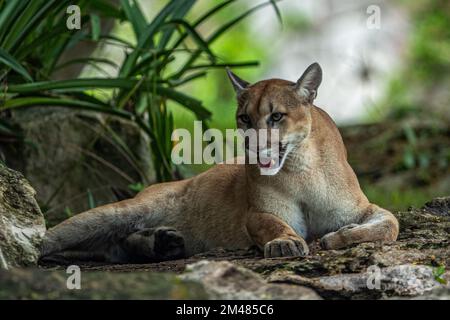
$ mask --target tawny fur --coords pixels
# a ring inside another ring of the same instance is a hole
[[[312,104],[320,79],[314,84],[314,72],[321,71],[317,64],[296,83],[277,79],[265,80],[249,86],[231,73],[232,80],[238,94],[238,115],[245,113],[252,119],[252,128],[261,129],[271,127],[279,129],[282,140],[288,142],[291,149],[281,170],[275,176],[260,175],[258,164],[237,165],[220,164],[191,179],[150,186],[134,198],[96,208],[70,218],[47,232],[42,249],[42,257],[71,250],[104,253],[108,260],[126,262],[127,256],[120,244],[126,237],[142,229],[169,226],[179,231],[184,237],[186,254],[191,255],[219,247],[234,249],[256,245],[263,250],[266,257],[308,255],[307,241],[321,238],[322,246],[327,249],[336,249],[356,243],[371,241],[395,241],[398,234],[398,222],[390,212],[370,203],[360,188],[357,178],[347,161],[346,150],[337,127],[326,112]],[[266,120],[274,111],[285,114],[281,122],[271,125]],[[238,121],[238,127],[245,129],[249,126]]]

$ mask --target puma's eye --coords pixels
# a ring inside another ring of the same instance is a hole
[[[283,117],[284,115],[281,113],[277,112],[272,114],[271,115],[270,117],[273,122],[275,122],[280,121]]]
[[[251,122],[250,117],[246,114],[241,114],[243,115],[239,115],[238,118],[244,123],[249,124]]]

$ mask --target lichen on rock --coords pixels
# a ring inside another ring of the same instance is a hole
[[[211,298],[216,299],[243,300],[264,299],[279,299],[290,300],[294,299],[309,300],[313,300],[322,299],[312,289],[301,286],[292,286],[284,284],[269,283],[258,274],[241,266],[238,266],[227,261],[213,261],[201,260],[201,261],[188,265],[185,273],[180,276],[181,279],[188,280],[201,283]]]
[[[21,174],[6,167],[0,163],[0,268],[6,269],[13,266],[27,266],[36,264],[39,256],[39,246],[45,232],[45,221],[40,209],[34,197],[35,192],[26,179]]]

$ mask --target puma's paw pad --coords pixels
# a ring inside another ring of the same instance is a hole
[[[299,238],[289,237],[291,238],[278,238],[271,241],[265,244],[264,251],[264,257],[266,258],[285,257],[289,257],[304,256],[309,254],[309,249],[307,243],[303,239]]]

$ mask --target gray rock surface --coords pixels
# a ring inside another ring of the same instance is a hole
[[[274,273],[269,277],[269,281],[276,283],[287,283],[296,284],[312,288],[324,297],[335,298],[381,298],[386,296],[407,297],[413,297],[428,294],[435,290],[441,290],[449,287],[437,281],[436,280],[433,268],[428,266],[414,265],[411,264],[407,265],[399,265],[385,268],[373,267],[369,267],[366,272],[309,278],[287,272]],[[440,277],[444,279],[450,278],[450,274],[448,272]]]
[[[245,268],[226,262],[201,261],[188,266],[186,273],[180,276],[172,273],[159,273],[138,271],[132,272],[105,272],[81,270],[79,274],[79,287],[75,288],[67,285],[73,283],[72,278],[73,272],[67,272],[65,268],[58,270],[20,269],[0,270],[0,300],[5,299],[321,299],[312,289],[296,285],[280,284],[269,284],[259,275]]]
[[[424,205],[424,208],[434,214],[444,216],[450,216],[450,201],[449,197],[440,197],[432,200],[428,202]]]
[[[446,287],[447,288],[440,288],[432,291],[423,295],[411,298],[411,300],[450,300],[450,288]]]
[[[297,300],[313,300],[322,299],[312,290],[302,286],[295,286],[283,284],[275,284],[267,283],[261,276],[254,272],[226,261],[211,261],[203,260],[196,263],[188,265],[185,273],[180,276],[181,279],[189,280],[201,283],[211,298],[216,299],[241,300],[270,299]]]
[[[6,167],[0,164],[0,268],[5,269],[14,266],[27,266],[36,264],[39,254],[39,246],[45,231],[45,223],[44,218],[35,199],[35,192],[28,182],[21,174]]]
[[[74,273],[68,273],[64,270],[42,270],[33,268],[21,269],[0,270],[0,300],[9,299],[30,299],[34,300],[51,299],[86,299],[90,300],[113,299],[207,299],[208,295],[201,284],[189,281],[180,280],[176,275],[164,273],[134,272],[123,273],[97,272],[80,272],[79,288],[66,285],[75,283],[70,278]]]

